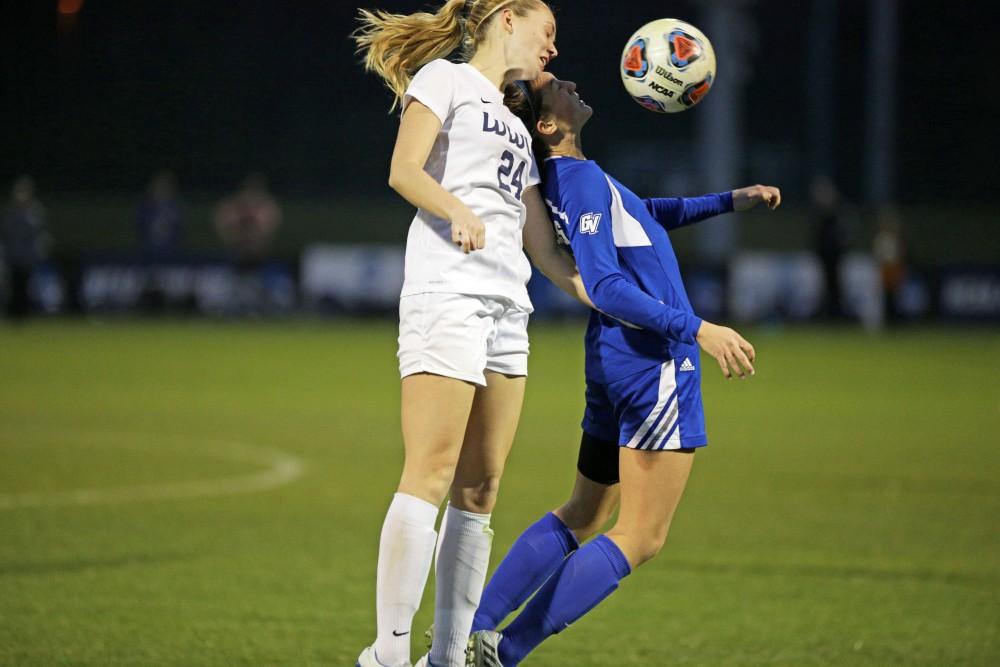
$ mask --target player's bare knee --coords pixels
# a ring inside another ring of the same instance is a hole
[[[456,480],[451,489],[451,501],[452,505],[464,511],[483,514],[491,513],[496,503],[500,485],[500,475],[490,475],[470,485]]]
[[[662,535],[650,535],[646,536],[639,543],[636,556],[637,561],[636,565],[640,565],[653,559],[661,552],[666,542],[666,533]]]
[[[620,547],[633,568],[638,567],[656,557],[665,545],[666,532],[650,531],[634,526],[630,528],[622,526],[616,526],[606,534]]]
[[[572,531],[579,541],[583,541],[594,535],[605,522],[599,518],[597,507],[592,504],[580,501],[576,499],[570,499],[553,513]]]
[[[431,498],[433,502],[441,502],[447,494],[455,475],[455,462],[445,457],[429,457],[416,461],[406,460],[400,486],[419,490],[421,497]]]

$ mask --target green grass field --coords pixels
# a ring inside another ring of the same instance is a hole
[[[401,465],[394,325],[333,323],[273,325],[53,322],[0,330],[0,665],[326,665],[347,667],[374,634],[374,575],[378,532]],[[871,337],[850,331],[746,331],[758,350],[758,376],[741,383],[707,370],[704,390],[711,446],[700,454],[664,554],[624,581],[619,591],[583,620],[544,645],[526,665],[780,666],[995,665],[1000,663],[1000,342],[997,331],[926,330]],[[495,516],[494,565],[522,528],[563,499],[573,478],[582,392],[582,325],[533,328],[532,374],[519,434]],[[414,634],[431,622],[430,586]]]

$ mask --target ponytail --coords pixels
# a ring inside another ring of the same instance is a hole
[[[358,18],[361,25],[351,34],[360,52],[364,54],[365,71],[374,72],[381,77],[395,96],[393,109],[400,103],[411,80],[420,67],[433,60],[447,56],[462,44],[465,33],[463,11],[467,0],[448,0],[436,13],[420,12],[409,14],[394,14],[380,10],[371,11],[360,9]]]
[[[543,0],[447,0],[435,13],[419,12],[411,14],[394,14],[380,10],[359,10],[359,26],[351,35],[363,55],[365,69],[380,76],[395,96],[393,109],[400,103],[413,77],[422,66],[433,60],[447,56],[461,47],[463,60],[470,60],[486,34],[485,30],[502,8],[510,8],[520,17],[532,9],[547,6]]]

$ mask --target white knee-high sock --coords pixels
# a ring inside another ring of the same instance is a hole
[[[396,493],[389,508],[382,529],[378,556],[376,602],[377,606],[377,636],[374,646],[376,660],[387,667],[409,666],[412,620],[419,606],[429,573],[435,548],[436,534],[434,527],[439,509],[430,503],[410,495]]]
[[[471,513],[456,509],[449,504],[442,522],[436,557],[436,600],[433,645],[430,659],[435,667],[460,667],[465,665],[465,652],[475,613],[480,601],[488,568],[493,535],[490,525],[490,515]]]

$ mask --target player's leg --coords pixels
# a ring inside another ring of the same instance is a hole
[[[685,487],[693,460],[693,449],[707,444],[700,388],[700,374],[691,358],[697,359],[697,349],[693,347],[673,350],[679,362],[672,360],[663,364],[655,375],[649,374],[646,381],[614,383],[613,390],[617,398],[625,405],[624,418],[636,413],[649,414],[627,442],[623,440],[619,460],[622,490],[618,519],[606,536],[625,554],[633,569],[653,557],[662,548],[673,515]],[[655,393],[652,387],[655,378]]]
[[[477,389],[469,418],[461,453],[450,490],[450,500],[441,528],[436,561],[436,597],[434,632],[430,662],[437,667],[464,665],[466,648],[475,613],[481,597],[488,567],[493,535],[490,520],[503,470],[515,436],[523,400],[526,378],[487,371],[487,385]]]
[[[557,509],[544,515],[519,536],[492,576],[485,590],[473,623],[473,631],[493,630],[511,613],[522,605],[555,570],[566,556],[579,547],[580,542],[592,536],[610,517],[618,500],[618,444],[583,433],[581,443],[576,481],[570,499]]]
[[[618,521],[610,532],[595,539],[567,558],[530,601],[522,612],[504,631],[497,649],[499,663],[505,667],[514,667],[548,637],[561,631],[578,620],[617,589],[621,579],[631,573],[632,569],[652,557],[662,545],[688,476],[693,456],[690,452],[667,451],[653,452],[622,448],[620,465],[622,481],[621,502]]]
[[[617,526],[628,527],[627,536],[642,517],[634,518],[637,497],[643,498],[647,489],[655,490],[664,484],[666,497],[654,499],[646,515],[653,524],[662,522],[659,512],[665,504],[670,506],[670,516],[676,502],[670,495],[675,487],[661,479],[665,470],[676,471],[678,464],[662,467],[678,455],[674,452],[649,451],[659,448],[675,447],[674,436],[678,438],[682,411],[678,407],[678,386],[673,362],[669,362],[604,385],[603,389],[618,418],[619,466],[622,499]],[[609,535],[601,535],[567,558],[527,604],[522,612],[503,632],[503,639],[497,648],[504,667],[517,664],[544,639],[574,622],[615,590],[620,580],[632,571],[628,556]],[[637,453],[644,462],[644,456],[659,455],[661,465],[651,467],[647,474],[655,479],[646,486],[646,478],[637,476],[634,463]],[[623,524],[622,515],[627,512],[628,516]],[[704,433],[702,429],[690,433]]]
[[[486,384],[481,372],[485,365],[485,338],[490,320],[479,299],[447,294],[427,294],[401,298],[399,352],[402,379],[401,412],[405,457],[400,483],[384,522],[380,541],[377,580],[377,637],[371,658],[387,666],[409,665],[412,622],[429,574],[436,540],[435,524],[438,508],[452,482],[477,384]]]
[[[664,364],[660,371],[657,406],[662,406],[657,421],[646,420],[650,428],[640,428],[619,455],[623,490],[618,519],[608,535],[626,555],[632,567],[636,567],[654,556],[663,546],[674,513],[686,484],[693,460],[694,449],[707,444],[704,414],[701,393],[698,349],[694,346],[675,346],[673,351],[675,359]],[[623,399],[637,403],[650,393],[638,388],[631,393],[623,392]]]
[[[444,500],[455,475],[477,390],[475,385],[461,380],[427,373],[419,373],[403,378],[401,384],[401,422],[405,457],[398,492],[416,497],[437,506]]]
[[[529,313],[510,300],[483,298],[484,303],[494,307],[495,324],[486,339],[486,386],[477,390],[461,456],[451,491],[451,503],[439,543],[437,566],[438,595],[431,662],[435,664],[462,664],[474,614],[481,598],[492,542],[489,520],[496,498],[500,479],[518,426],[528,366],[529,343],[527,329]]]
[[[409,664],[412,620],[418,608],[429,573],[437,535],[434,529],[440,503],[446,494],[460,453],[465,427],[475,390],[473,385],[456,379],[421,373],[408,376],[402,380],[402,425],[405,454],[405,463],[399,486],[386,515],[380,538],[376,590],[377,616],[377,635],[373,650],[379,663],[388,667]]]
[[[619,482],[619,447],[613,438],[606,439],[597,437],[584,432],[581,441],[575,485],[569,500],[553,512],[567,528],[571,530],[580,544],[595,534],[607,523],[618,503],[620,493]]]
[[[568,555],[577,549],[581,540],[589,536],[597,525],[603,525],[617,498],[619,424],[605,384],[588,381],[586,387],[586,405],[581,426],[583,430],[577,464],[577,482],[570,500],[561,507],[538,520],[520,536],[494,574],[485,592],[474,622],[474,631],[493,631],[503,619],[520,606],[546,581]]]
[[[450,504],[468,512],[490,513],[495,505],[501,477],[516,434],[525,392],[526,376],[508,376],[492,371],[486,371],[486,387],[477,387],[468,420],[461,451],[450,488]]]
[[[622,489],[619,513],[616,523],[606,535],[624,555],[633,570],[657,555],[665,543],[674,513],[680,501],[690,473],[694,457],[694,450],[646,451],[622,448],[620,462]]]

